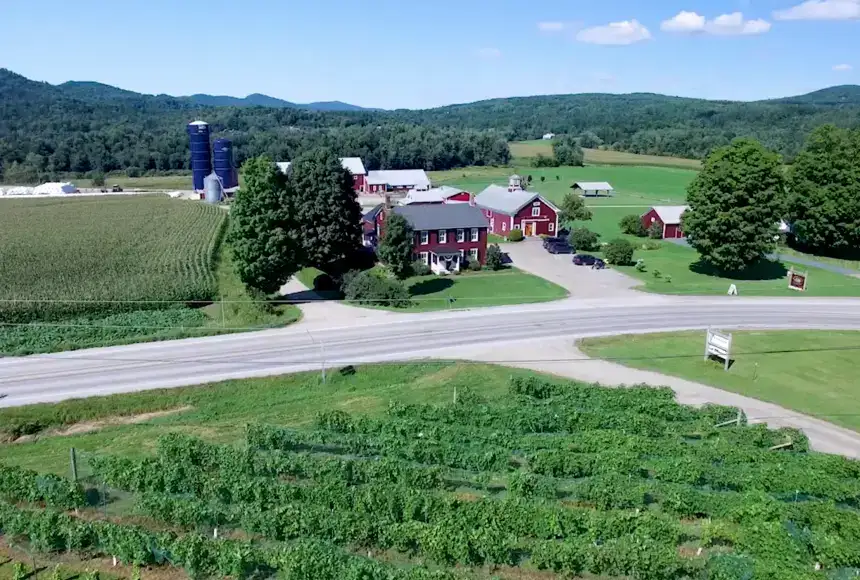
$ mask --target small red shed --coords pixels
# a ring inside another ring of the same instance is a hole
[[[662,224],[662,239],[683,238],[684,234],[682,230],[681,223],[683,214],[689,209],[689,206],[654,206],[647,212],[641,216],[642,225],[647,229],[651,227],[655,223]]]

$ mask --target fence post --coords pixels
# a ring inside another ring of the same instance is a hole
[[[72,481],[77,483],[78,479],[78,475],[76,456],[76,452],[74,447],[70,447],[70,461]]]

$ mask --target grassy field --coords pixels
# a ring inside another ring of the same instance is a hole
[[[105,187],[109,188],[116,184],[120,186],[125,190],[142,190],[146,191],[153,190],[177,191],[192,190],[193,188],[191,173],[190,172],[186,175],[147,176],[131,178],[124,175],[113,176],[109,175],[105,178]],[[79,188],[100,188],[92,184],[92,180],[86,179],[69,179]]]
[[[607,181],[617,190],[612,197],[590,198],[586,200],[589,205],[634,205],[646,208],[653,205],[682,203],[686,196],[686,188],[697,172],[690,170],[664,167],[608,166],[587,166],[583,167],[536,168],[522,167],[472,167],[441,172],[433,172],[429,174],[434,185],[455,185],[477,194],[491,183],[506,185],[509,175],[516,173],[533,178],[529,189],[542,194],[552,201],[559,203],[575,181]]]
[[[1,200],[0,211],[0,262],[5,266],[0,286],[0,353],[16,355],[184,337],[295,321],[300,313],[296,307],[267,308],[251,300],[233,271],[228,251],[220,242],[227,217],[223,209],[157,196],[108,198],[44,199]]]
[[[593,165],[625,165],[671,167],[697,170],[701,168],[701,162],[697,160],[663,156],[648,155],[595,149],[584,149],[586,163]],[[552,141],[534,140],[533,141],[511,142],[509,145],[512,157],[523,159],[533,158],[540,154],[548,156],[553,156]]]
[[[679,580],[683,578],[818,578],[810,571],[818,561],[836,575],[860,564],[860,530],[856,527],[860,466],[846,459],[809,452],[806,437],[792,430],[769,431],[762,426],[713,427],[737,415],[735,409],[710,406],[700,409],[678,405],[669,389],[606,389],[486,364],[421,363],[362,367],[330,373],[326,383],[315,373],[89,399],[0,411],[0,425],[29,422],[44,428],[39,438],[0,445],[3,463],[68,475],[70,446],[75,448],[87,495],[58,495],[39,474],[0,467],[0,520],[17,546],[31,553],[40,548],[39,563],[45,567],[78,554],[87,566],[129,577],[128,565],[110,570],[111,553],[126,565],[132,553],[144,563],[143,578],[164,578],[171,570],[155,558],[160,552],[172,553],[171,565],[191,571],[202,564],[212,577],[238,576],[227,571],[239,568],[254,578],[264,561],[282,578],[384,578],[388,580],[429,580],[416,566],[430,566],[436,580],[545,577],[616,577]],[[62,509],[58,515],[33,502],[32,489]],[[107,518],[113,523],[103,543],[87,544],[103,527]],[[768,451],[791,436],[795,446],[790,452]],[[798,541],[788,521],[804,522],[805,535]],[[124,538],[122,553],[106,551],[115,537]],[[99,491],[107,489],[109,502],[101,506]],[[183,550],[195,532],[194,551]],[[213,526],[219,529],[219,541],[211,541]]]
[[[656,371],[703,383],[803,412],[855,430],[860,431],[860,386],[857,382],[857,362],[860,351],[860,332],[777,331],[759,332],[733,332],[733,364],[729,372],[725,372],[720,362],[705,362],[702,357],[704,332],[691,332],[587,339],[579,346],[590,356],[615,360],[628,366]]]

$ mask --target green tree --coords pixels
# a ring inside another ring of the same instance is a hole
[[[385,218],[383,229],[377,252],[381,261],[385,263],[398,278],[403,279],[409,276],[412,272],[412,268],[414,248],[414,231],[410,224],[403,216],[390,212]]]
[[[556,139],[553,143],[553,150],[555,159],[559,165],[568,166],[582,166],[584,163],[584,154],[580,145],[577,139],[569,134]]]
[[[554,156],[550,156],[539,153],[532,159],[531,165],[536,168],[554,167],[558,167],[559,163]]]
[[[92,185],[95,187],[101,187],[105,185],[105,174],[99,171],[97,171],[92,173]]]
[[[589,228],[580,227],[572,230],[569,236],[570,243],[576,251],[596,251],[599,247],[599,234],[588,229]]]
[[[634,235],[640,237],[645,237],[648,233],[645,227],[644,227],[640,216],[636,214],[627,214],[619,222],[619,227],[623,234]]]
[[[491,270],[497,271],[503,267],[503,254],[498,244],[493,244],[488,247],[486,258],[486,267]]]
[[[652,239],[663,239],[663,224],[655,220],[648,228],[646,232],[648,237]]]
[[[759,261],[774,248],[780,211],[785,199],[785,181],[779,156],[751,138],[737,139],[729,146],[714,151],[706,160],[702,170],[688,187],[688,201],[690,208],[682,217],[684,231],[691,246],[697,250],[703,260],[720,270],[728,272],[742,271]]]
[[[244,284],[265,293],[273,293],[305,264],[302,224],[297,217],[295,197],[284,176],[267,157],[259,157],[247,161],[243,167],[244,184],[237,194],[230,211],[230,230],[226,240],[231,244],[238,274]]]
[[[344,168],[336,154],[331,149],[317,148],[299,156],[293,163],[292,172],[289,178],[289,188],[294,192],[296,204],[296,218],[302,225],[302,240],[305,265],[319,268],[325,271],[336,265],[346,271],[346,262],[359,249],[361,241],[361,209],[353,188],[353,179],[349,171]]]
[[[799,242],[816,252],[835,255],[856,255],[860,250],[860,130],[848,131],[827,124],[815,130],[809,137],[804,148],[796,157],[789,173],[790,195],[787,206],[787,217]]]
[[[583,221],[587,221],[592,219],[592,213],[585,204],[582,197],[571,192],[566,192],[559,209],[560,210],[559,217],[562,222]]]
[[[633,244],[629,240],[622,238],[617,238],[610,241],[604,249],[604,255],[608,263],[616,265],[627,265],[632,263],[634,248]]]
[[[603,140],[592,131],[584,131],[579,135],[578,140],[581,147],[594,149],[598,147],[603,144]]]

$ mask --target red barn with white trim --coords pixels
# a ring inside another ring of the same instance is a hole
[[[654,206],[647,212],[641,216],[641,222],[644,228],[648,229],[655,223],[661,224],[662,228],[662,238],[666,239],[681,238],[685,237],[681,225],[682,216],[689,208],[689,206]]]
[[[521,229],[525,237],[545,235],[554,236],[559,228],[559,209],[540,194],[522,189],[520,176],[511,176],[508,188],[492,184],[475,197],[474,204],[482,210],[490,223],[490,231],[501,236],[507,236],[511,230]]]

